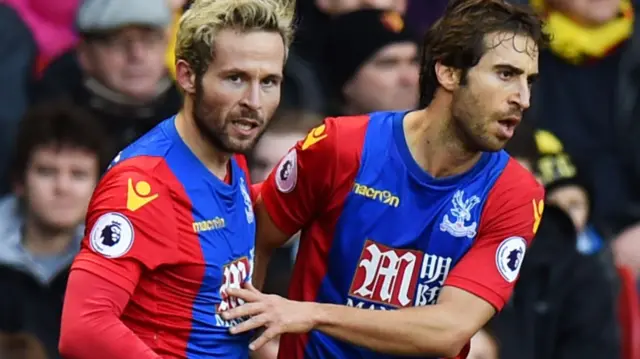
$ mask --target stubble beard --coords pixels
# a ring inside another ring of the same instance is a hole
[[[259,135],[254,138],[247,141],[235,142],[231,137],[226,128],[229,123],[229,119],[216,118],[220,116],[216,111],[204,103],[204,94],[201,81],[197,81],[193,111],[192,116],[195,124],[202,136],[215,148],[221,152],[232,154],[236,153],[245,154],[251,150],[260,136]]]
[[[451,127],[452,132],[451,136],[458,142],[462,149],[470,153],[485,152],[496,152],[502,149],[506,143],[500,144],[496,144],[489,133],[487,126],[487,119],[478,119],[478,114],[482,112],[480,104],[478,99],[474,97],[469,88],[466,87],[459,90],[454,94],[454,98],[451,109]]]

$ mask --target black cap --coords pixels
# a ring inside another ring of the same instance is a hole
[[[373,9],[365,9],[343,14],[333,19],[330,24],[328,37],[325,50],[325,59],[334,89],[339,90],[356,74],[360,67],[364,64],[378,51],[389,44],[405,42],[418,43],[418,38],[407,26],[401,15],[396,12]]]

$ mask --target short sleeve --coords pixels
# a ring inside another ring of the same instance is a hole
[[[264,182],[261,188],[261,198],[272,220],[278,228],[288,235],[293,234],[304,227],[328,203],[335,176],[335,169],[337,161],[337,128],[335,119],[326,119],[323,124],[311,130],[305,138],[297,143],[279,163]]]
[[[139,273],[132,273],[132,268],[153,270],[163,264],[170,264],[175,258],[179,239],[177,235],[176,217],[171,195],[166,184],[169,180],[161,181],[154,175],[135,168],[127,167],[124,163],[111,169],[105,176],[96,189],[90,203],[86,220],[86,230],[81,249],[75,260],[72,268],[80,268],[101,276],[128,291],[132,293],[135,287]]]
[[[488,197],[482,216],[477,238],[468,252],[453,269],[445,282],[445,286],[454,286],[472,293],[488,302],[500,311],[511,295],[526,251],[530,245],[540,223],[544,206],[544,190],[531,174],[511,159],[502,175],[496,182]]]

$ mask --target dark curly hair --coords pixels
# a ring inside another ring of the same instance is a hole
[[[422,48],[420,80],[420,106],[425,107],[430,104],[439,85],[435,72],[435,64],[440,61],[443,65],[463,70],[462,80],[469,69],[477,65],[487,49],[484,41],[487,34],[498,32],[521,34],[531,37],[539,48],[547,47],[550,38],[543,30],[543,23],[539,17],[530,7],[511,4],[504,0],[451,0],[443,15],[429,30],[425,36]]]
[[[106,134],[99,120],[70,101],[65,99],[61,99],[41,103],[29,109],[20,123],[17,135],[13,161],[11,170],[12,180],[19,183],[23,181],[26,169],[35,151],[42,147],[52,145],[60,148],[67,147],[83,149],[95,154],[98,160],[100,172],[107,167],[110,158],[108,158],[110,146],[106,138]]]

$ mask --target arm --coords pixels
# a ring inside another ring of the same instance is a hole
[[[169,261],[177,244],[169,238],[175,238],[175,218],[171,214],[172,208],[171,197],[161,181],[156,180],[146,171],[129,168],[122,162],[106,174],[93,195],[87,215],[87,230],[80,252],[74,260],[65,297],[59,347],[64,357],[76,359],[94,358],[98,355],[108,358],[158,358],[151,349],[143,342],[121,321],[120,317],[137,288],[141,273],[153,270]]]
[[[315,309],[313,310],[316,329],[341,340],[379,352],[396,355],[432,355],[448,357],[455,357],[472,336],[494,315],[495,309],[487,302],[466,291],[452,287],[446,287],[441,292],[438,304],[429,306],[408,308],[392,311],[374,311],[338,305],[318,304],[314,303]]]
[[[315,321],[315,328],[339,339],[380,352],[409,355],[426,355],[455,356],[476,332],[481,329],[492,316],[503,307],[512,292],[526,248],[531,243],[542,213],[543,190],[528,173],[523,173],[511,162],[496,183],[487,200],[480,225],[479,234],[471,248],[453,269],[445,283],[436,305],[403,309],[395,311],[372,311],[341,306],[314,304],[312,311]],[[519,251],[519,257],[513,263],[509,263],[509,255],[513,250]]]
[[[101,277],[81,269],[71,270],[67,288],[67,294],[62,315],[61,334],[59,345],[59,352],[67,359],[82,359],[86,358],[99,359],[124,358],[157,359],[161,358],[156,354],[121,321],[120,317],[130,298],[130,294],[125,290]],[[140,271],[136,263],[130,263],[132,272],[139,275]]]
[[[283,245],[297,232],[306,226],[319,211],[327,205],[330,192],[332,179],[334,175],[337,149],[337,131],[336,122],[327,119],[324,124],[314,129],[287,154],[261,185],[259,194],[255,207],[257,221],[256,260],[253,281],[258,289],[262,287],[267,268],[272,252]]]

